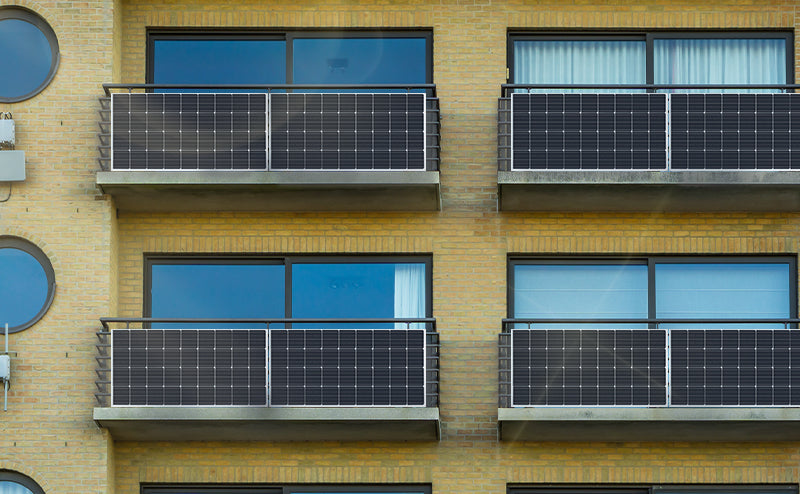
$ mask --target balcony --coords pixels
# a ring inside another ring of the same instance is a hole
[[[135,85],[107,84],[101,99],[99,145],[101,170],[97,174],[97,184],[104,193],[113,196],[120,211],[206,211],[229,210],[270,211],[431,211],[439,209],[439,110],[434,85],[406,86],[392,85],[370,86],[182,86],[143,84]]]
[[[792,91],[799,86],[622,86],[606,85],[584,86],[565,85],[555,86],[506,84],[499,102],[498,129],[498,182],[501,211],[800,211],[800,110],[800,96],[792,93],[748,93],[740,91]],[[673,93],[678,90],[703,92]]]
[[[753,321],[665,320],[534,320],[506,319],[499,341],[499,423],[501,439],[510,441],[800,441],[800,330],[787,328],[796,326],[798,320]]]
[[[433,319],[377,319],[341,320],[323,319],[232,320],[128,319],[102,318],[103,329],[98,333],[97,406],[93,420],[119,440],[201,440],[342,441],[375,440],[431,441],[439,438],[438,393],[438,337]]]

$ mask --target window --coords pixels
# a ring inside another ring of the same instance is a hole
[[[44,89],[50,82],[54,76],[59,63],[59,50],[56,35],[46,21],[32,11],[19,7],[1,7],[0,12],[0,51],[3,55],[5,71],[0,79],[0,103],[18,102],[33,97]]]
[[[157,84],[358,84],[424,84],[432,82],[431,65],[431,34],[426,32],[374,31],[359,31],[337,32],[321,31],[317,32],[260,33],[227,33],[197,34],[152,32],[149,36],[149,68],[148,81]]]
[[[7,323],[9,327],[9,332],[19,332],[31,326],[43,317],[52,302],[55,291],[55,278],[52,266],[44,253],[33,244],[20,238],[0,236],[0,329],[1,333]]]
[[[792,79],[792,35],[787,33],[733,33],[711,32],[681,33],[660,32],[637,35],[617,36],[574,36],[564,35],[554,36],[510,35],[509,46],[510,81],[519,84],[614,84],[627,85],[654,84],[667,85],[708,84],[777,85],[790,83]]]
[[[393,484],[389,485],[379,484],[349,485],[345,484],[323,485],[310,485],[258,486],[240,485],[223,485],[209,486],[199,485],[183,486],[177,485],[169,486],[143,485],[141,490],[142,494],[390,494],[431,494],[431,486],[421,484]]]
[[[395,258],[371,257],[346,258],[334,257],[249,258],[165,257],[150,257],[147,262],[145,315],[156,318],[304,318],[357,319],[422,318],[430,315],[430,260],[418,257]],[[376,327],[393,327],[387,323]],[[339,329],[347,324],[334,324]]]
[[[727,485],[685,484],[683,485],[661,485],[643,486],[639,485],[635,487],[616,486],[610,487],[598,486],[546,487],[548,488],[508,486],[508,494],[797,494],[797,487],[793,485],[749,485],[743,484]]]
[[[523,319],[707,319],[718,321],[713,327],[725,327],[724,320],[743,319],[786,319],[796,317],[796,261],[791,258],[682,258],[652,257],[637,259],[594,259],[580,260],[558,259],[533,260],[515,259],[510,262],[511,297],[510,312],[512,317]]]
[[[8,470],[0,470],[0,494],[44,494],[44,492],[40,486],[32,479],[20,473]]]

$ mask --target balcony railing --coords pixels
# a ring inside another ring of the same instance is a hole
[[[788,94],[800,85],[538,85],[504,84],[499,102],[498,127],[498,165],[500,171],[566,170],[581,171],[597,170],[606,171],[752,170],[757,171],[800,170],[800,94]]]
[[[101,318],[103,329],[97,333],[97,401],[103,407],[209,406],[266,407],[438,407],[438,336],[433,319],[200,319]]]
[[[503,408],[526,407],[800,407],[800,330],[794,328],[800,320],[653,320],[549,320],[505,319],[499,341],[499,406]]]
[[[105,84],[105,97],[100,98],[100,166],[105,171],[161,170],[168,171],[244,170],[249,171],[439,171],[439,106],[434,84],[412,85],[239,85],[217,86],[199,85]]]

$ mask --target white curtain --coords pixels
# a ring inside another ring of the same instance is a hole
[[[26,487],[16,482],[10,481],[0,481],[0,494],[32,494],[30,490]]]
[[[396,264],[395,269],[394,306],[394,318],[420,318],[425,317],[425,264],[416,263],[414,264]],[[424,328],[424,324],[420,323],[410,325],[411,328]],[[408,326],[404,323],[396,323],[396,328],[405,328]]]
[[[530,41],[515,41],[514,46],[514,84],[646,84],[645,47],[645,42],[640,40],[620,41],[589,41],[575,40],[555,41],[534,40]],[[605,92],[596,89],[589,92]]]
[[[787,80],[786,73],[786,40],[779,39],[654,39],[654,84],[785,84]],[[729,92],[761,92],[757,90],[735,89]],[[708,90],[713,93],[721,90]]]

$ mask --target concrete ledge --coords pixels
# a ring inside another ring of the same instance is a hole
[[[419,171],[301,171],[99,171],[96,178],[97,184],[104,193],[114,196],[118,208],[123,211],[167,212],[205,211],[279,211],[292,212],[315,211],[435,211],[440,209],[439,172]]]
[[[522,171],[502,172],[498,173],[499,205],[501,211],[660,211],[671,212],[734,211],[800,211],[800,171]]]
[[[574,442],[591,441],[616,442],[647,441],[722,441],[749,442],[800,441],[800,408],[749,408],[745,407],[733,408],[647,408],[625,407],[604,408],[596,407],[564,407],[560,408],[502,408],[498,410],[499,434],[502,441],[570,441]]]
[[[440,425],[438,408],[409,408],[381,407],[359,408],[306,407],[298,408],[238,407],[107,407],[94,409],[93,418],[99,427],[107,429],[116,440],[159,441],[216,440],[245,441],[434,441],[439,439]]]

